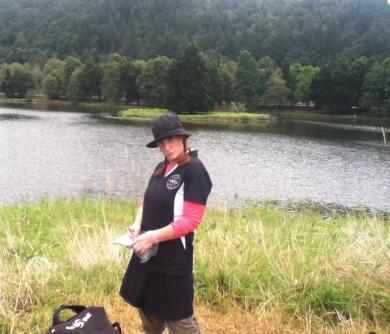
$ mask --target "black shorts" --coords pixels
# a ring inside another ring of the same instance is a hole
[[[144,265],[139,262],[137,256],[133,255],[124,277],[120,291],[120,295],[130,304],[135,307],[141,308],[144,312],[152,315],[161,320],[170,321],[174,321],[186,318],[193,315],[193,300],[194,296],[193,275],[171,275],[150,270]]]

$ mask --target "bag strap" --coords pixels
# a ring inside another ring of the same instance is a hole
[[[54,311],[52,326],[58,325],[59,324],[63,322],[59,318],[61,312],[66,309],[69,309],[73,311],[78,314],[79,313],[85,310],[86,308],[85,306],[77,305],[62,305],[58,308],[57,308],[55,312]]]
[[[122,334],[122,331],[119,323],[117,322],[113,323],[112,325],[115,331],[115,333]]]

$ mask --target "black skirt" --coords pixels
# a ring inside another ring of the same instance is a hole
[[[140,308],[146,313],[154,316],[161,320],[170,321],[180,320],[189,317],[193,315],[193,299],[194,295],[193,278],[192,273],[188,275],[171,275],[150,270],[145,264],[140,263],[137,256],[133,254],[124,277],[120,291],[120,295],[130,304],[135,307]]]

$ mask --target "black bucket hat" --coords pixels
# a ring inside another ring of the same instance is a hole
[[[177,115],[172,113],[166,113],[156,119],[155,119],[152,125],[152,133],[154,137],[154,140],[145,146],[149,148],[154,148],[158,146],[158,141],[168,137],[182,135],[188,138],[191,134],[190,132],[186,131],[183,127],[182,123]]]

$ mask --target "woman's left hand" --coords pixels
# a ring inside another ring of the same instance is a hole
[[[132,246],[135,251],[140,254],[143,254],[149,250],[154,244],[158,243],[158,233],[157,229],[152,231],[148,231],[138,236],[134,241]]]

